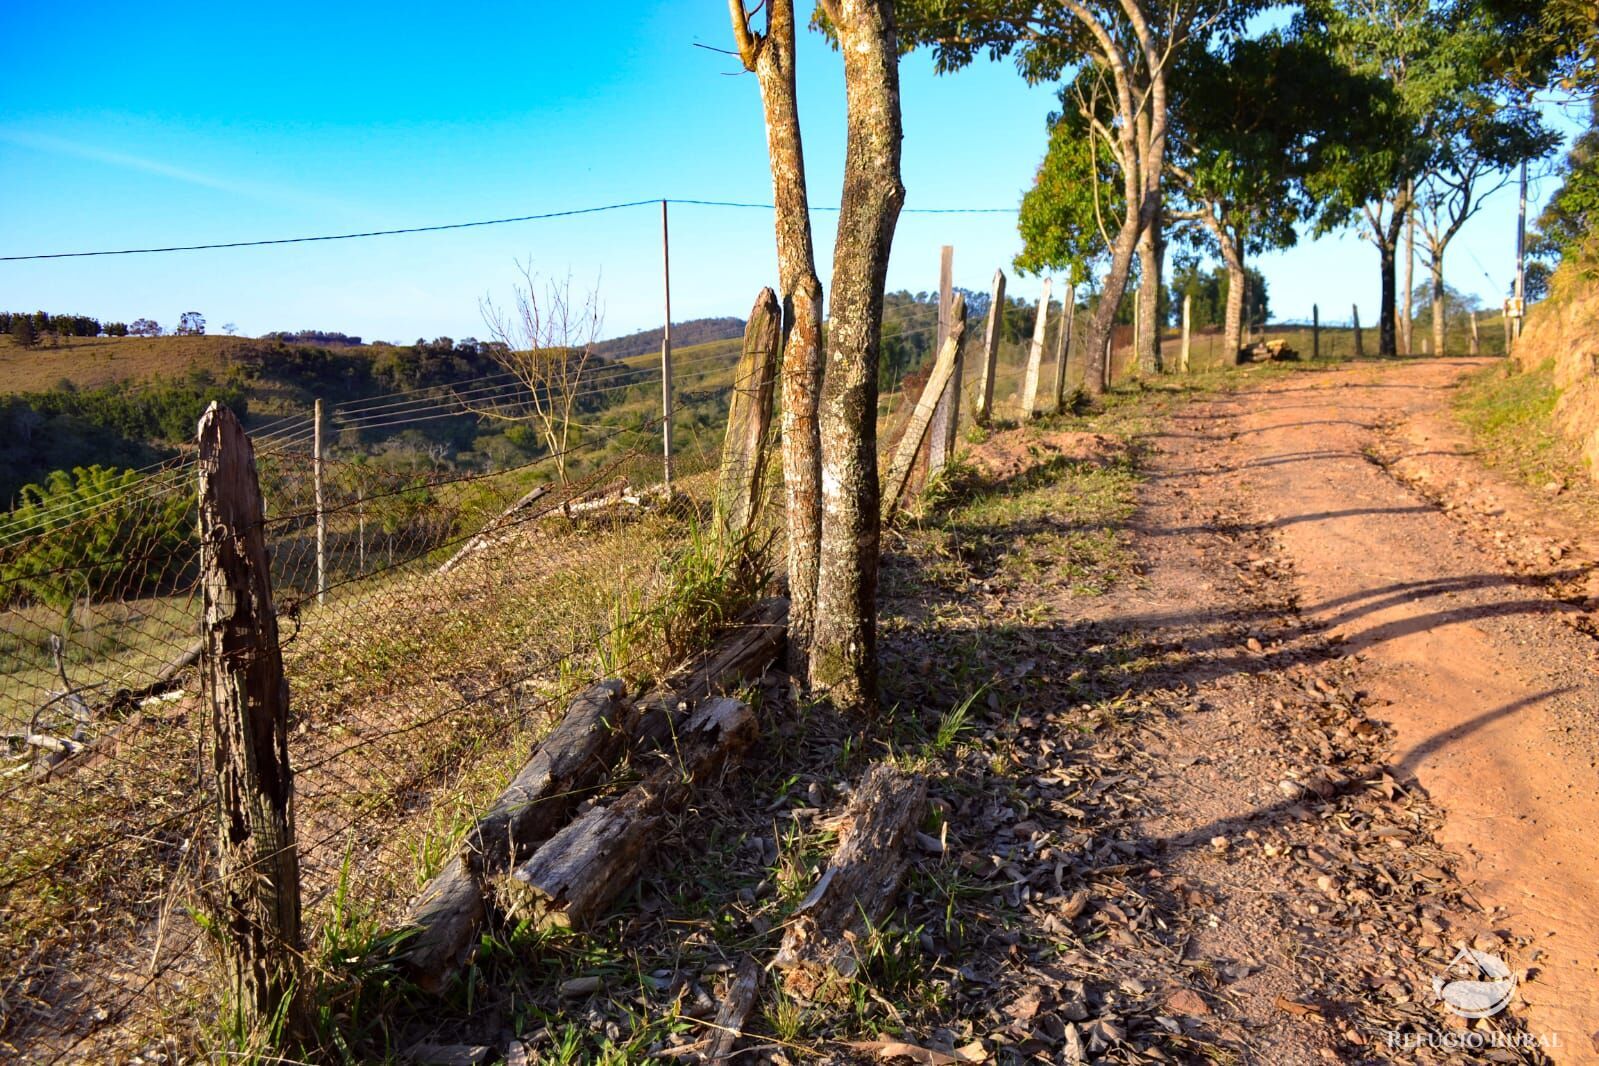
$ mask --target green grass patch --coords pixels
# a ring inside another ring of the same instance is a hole
[[[1583,465],[1577,447],[1559,431],[1553,413],[1560,394],[1553,380],[1553,361],[1547,361],[1532,370],[1521,370],[1509,363],[1491,366],[1469,376],[1455,398],[1455,413],[1470,432],[1484,464],[1534,487],[1554,481],[1565,483],[1583,480]]]

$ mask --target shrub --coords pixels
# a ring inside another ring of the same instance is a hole
[[[155,483],[133,471],[95,466],[53,471],[44,483],[23,486],[17,507],[0,517],[0,607],[27,601],[64,608],[82,597],[97,601],[153,594],[172,588],[190,569],[198,549],[194,501],[184,482],[177,489]]]

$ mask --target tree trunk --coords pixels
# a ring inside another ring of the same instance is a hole
[[[263,529],[264,511],[251,443],[232,411],[212,402],[198,426],[199,524],[203,603],[202,658],[211,705],[212,759],[219,818],[219,871],[216,884],[216,924],[228,969],[230,1003],[248,1032],[291,1043],[299,1038],[303,1017],[298,1002],[301,942],[301,904],[294,820],[294,780],[288,752],[288,683],[284,674]]]
[[[1151,375],[1161,370],[1159,313],[1163,250],[1158,220],[1156,224],[1146,229],[1139,239],[1138,250],[1141,276],[1138,332],[1140,341],[1137,356],[1140,372],[1145,375]]]
[[[1129,218],[1120,229],[1113,243],[1111,263],[1104,278],[1099,301],[1090,320],[1084,347],[1085,359],[1084,390],[1092,395],[1101,395],[1109,385],[1109,349],[1116,315],[1124,294],[1139,236],[1139,225],[1135,214],[1129,211]]]
[[[1413,354],[1413,332],[1414,252],[1415,218],[1412,208],[1413,182],[1407,182],[1405,195],[1404,262],[1402,301],[1403,315],[1401,323],[1400,336],[1403,352],[1407,356]]]
[[[823,475],[822,551],[818,570],[817,609],[810,666],[811,684],[830,690],[837,705],[876,710],[876,605],[880,528],[876,441],[877,374],[885,276],[893,234],[905,193],[900,176],[901,123],[897,63],[898,52],[891,0],[841,0],[837,29],[844,66],[847,109],[847,135],[843,193],[835,246],[827,366],[820,410]]]
[[[790,604],[788,658],[791,675],[806,678],[815,617],[822,519],[821,462],[818,410],[822,381],[822,287],[816,270],[795,81],[795,26],[793,0],[768,0],[768,33],[761,39],[750,34],[740,0],[732,0],[734,30],[745,67],[756,73],[762,96],[774,193],[776,242],[780,286],[783,293],[782,444],[787,530],[787,555]]]
[[[1445,354],[1446,308],[1446,299],[1443,272],[1443,258],[1441,249],[1434,249],[1431,256],[1430,270],[1431,278],[1431,322],[1433,345],[1433,352],[1440,356]]]
[[[1242,344],[1243,309],[1248,285],[1248,277],[1241,254],[1235,248],[1224,242],[1222,247],[1224,260],[1228,274],[1228,292],[1224,323],[1224,343],[1228,366],[1235,364]]]
[[[1378,248],[1380,260],[1381,286],[1379,329],[1379,356],[1391,357],[1397,355],[1396,318],[1396,251],[1395,242],[1378,240]]]

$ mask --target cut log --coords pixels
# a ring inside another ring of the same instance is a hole
[[[736,1043],[742,1034],[742,1027],[754,1001],[762,971],[754,959],[746,957],[740,964],[717,1013],[711,1039],[705,1054],[705,1062],[713,1064],[726,1062],[732,1057]]]
[[[855,946],[869,933],[868,924],[876,924],[891,910],[908,864],[904,843],[920,822],[927,797],[925,779],[879,763],[866,774],[845,812],[846,824],[829,865],[809,895],[796,910],[774,964],[784,972],[784,989],[801,1000],[835,1002],[845,996],[859,965]]]
[[[421,891],[406,925],[416,931],[403,944],[399,958],[413,981],[425,991],[438,992],[469,957],[486,916],[484,889],[487,880],[521,861],[568,820],[585,793],[601,783],[625,747],[622,718],[626,708],[624,683],[613,679],[590,687],[572,701],[565,716],[485,815],[476,822],[464,840],[459,854]]]
[[[693,707],[711,696],[726,695],[761,676],[782,653],[787,633],[788,601],[781,597],[771,597],[760,601],[735,620],[729,632],[710,649],[698,655],[638,701],[630,731],[642,741],[658,743],[668,737],[683,708]]]
[[[663,751],[654,770],[610,805],[594,808],[551,838],[525,863],[497,883],[509,911],[543,929],[590,927],[625,888],[632,884],[654,844],[664,814],[682,807],[694,791],[740,758],[756,738],[755,718],[747,703],[724,697],[710,700],[696,709],[678,732],[674,751]]]

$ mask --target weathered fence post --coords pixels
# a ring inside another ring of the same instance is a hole
[[[1313,303],[1312,314],[1312,359],[1320,359],[1320,336],[1319,313],[1319,305]]]
[[[1180,357],[1180,369],[1183,374],[1188,374],[1190,370],[1191,336],[1191,294],[1185,293],[1183,298],[1182,313],[1182,327]]]
[[[766,451],[773,411],[773,397],[781,345],[781,308],[773,289],[763,288],[751,311],[745,330],[742,353],[735,369],[715,505],[715,526],[722,537],[738,537],[754,523],[762,499],[767,461]]]
[[[667,200],[661,200],[663,270],[664,317],[661,358],[663,396],[663,420],[662,429],[663,451],[663,487],[669,497],[672,490],[673,421],[674,417],[671,332],[669,238]]]
[[[1358,304],[1353,304],[1352,309],[1353,337],[1354,341],[1354,355],[1362,358],[1364,354],[1363,343],[1363,338],[1358,309]]]
[[[1470,327],[1471,331],[1470,344],[1470,355],[1475,356],[1480,355],[1480,344],[1478,320],[1475,310],[1470,311]]]
[[[1042,285],[1023,383],[1022,404],[1024,419],[1037,413],[1037,397],[1047,326],[1047,314],[1050,301],[1051,278],[1044,278]]]
[[[950,383],[940,400],[934,416],[927,458],[927,472],[929,476],[938,473],[953,452],[958,432],[960,393],[963,375],[963,362],[958,349]],[[949,330],[950,307],[952,298],[952,268],[953,246],[941,246],[938,318],[935,352],[941,351]]]
[[[281,1038],[291,1043],[300,1033],[298,990],[301,907],[294,819],[294,783],[288,755],[288,687],[282,665],[263,527],[264,512],[251,443],[232,411],[213,402],[198,423],[200,562],[203,599],[202,670],[210,706],[218,822],[219,867],[216,923],[226,961],[233,1007],[250,1033],[267,1033],[281,1021]]]
[[[1057,319],[1057,334],[1055,344],[1054,361],[1055,375],[1053,393],[1053,409],[1058,412],[1063,405],[1065,378],[1065,362],[1067,350],[1068,310],[1070,303],[1070,294],[1063,295],[1063,308]]]
[[[929,378],[897,446],[881,491],[881,518],[885,523],[894,514],[904,493],[943,389],[950,382],[966,324],[965,298],[957,293],[952,302],[949,334],[936,356]]]
[[[993,282],[989,314],[985,334],[982,374],[976,398],[975,419],[979,425],[987,425],[992,419],[998,348],[1002,336],[1005,301],[1006,278],[1002,270],[996,269]]]
[[[1063,323],[1060,337],[1057,342],[1058,358],[1056,369],[1055,394],[1055,406],[1057,411],[1065,410],[1067,373],[1075,308],[1075,285],[1070,285],[1063,297]]]
[[[319,397],[314,403],[313,466],[316,521],[316,545],[317,601],[319,605],[324,604],[327,587],[326,572],[326,516],[324,506],[323,481],[324,469],[322,436],[323,420],[323,404]]]

